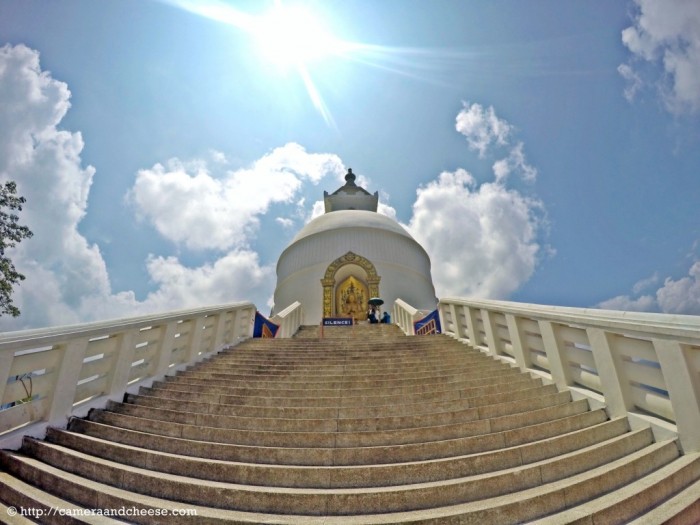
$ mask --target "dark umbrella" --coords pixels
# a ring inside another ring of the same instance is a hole
[[[379,306],[383,304],[384,302],[381,298],[375,297],[368,299],[368,304],[376,306]]]

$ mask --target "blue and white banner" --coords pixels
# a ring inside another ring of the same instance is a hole
[[[254,323],[253,336],[255,338],[275,338],[279,325],[275,324],[258,312],[256,311]]]
[[[425,317],[415,322],[414,325],[415,335],[432,335],[441,333],[441,328],[438,310],[436,309]]]

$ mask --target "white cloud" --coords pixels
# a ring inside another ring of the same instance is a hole
[[[633,25],[622,31],[622,41],[633,54],[632,58],[663,66],[663,73],[657,80],[668,109],[674,113],[695,112],[700,110],[700,10],[697,0],[634,0],[638,10]],[[617,70],[629,82],[624,95],[628,98],[632,98],[642,84],[642,77],[627,63]]]
[[[627,84],[624,90],[624,95],[628,102],[632,102],[634,99],[637,93],[643,86],[643,82],[639,74],[637,74],[631,66],[627,64],[620,64],[617,69],[618,73],[624,78]]]
[[[642,279],[635,283],[632,290],[634,294],[639,294],[643,291],[657,284],[659,280],[658,272],[656,272],[651,276],[647,278]]]
[[[343,164],[336,155],[307,153],[299,144],[290,143],[274,150],[257,161],[249,168],[213,174],[206,162],[184,163],[178,159],[171,159],[166,166],[158,164],[147,170],[140,170],[129,196],[139,214],[150,222],[163,237],[193,250],[213,249],[222,250],[246,247],[248,239],[258,226],[258,216],[266,212],[271,204],[279,202],[292,202],[305,179],[315,184],[326,175],[344,172]]]
[[[274,220],[278,223],[284,228],[288,229],[292,227],[294,225],[294,221],[291,219],[284,217],[278,217]]]
[[[188,268],[173,257],[150,256],[147,262],[148,273],[157,284],[157,290],[149,295],[144,302],[149,311],[160,311],[231,302],[232,298],[248,299],[260,294],[260,290],[270,288],[269,282],[274,282],[274,267],[270,265],[261,266],[257,253],[247,250],[235,250],[214,261],[195,268]]]
[[[540,246],[537,239],[543,225],[541,202],[527,197],[498,183],[485,183],[477,186],[475,179],[466,171],[460,169],[453,173],[444,172],[435,180],[418,190],[412,217],[407,228],[431,256],[433,275],[438,296],[470,296],[486,298],[506,298],[530,278],[536,267]]]
[[[596,307],[610,310],[631,311],[650,312],[656,310],[656,303],[655,298],[651,295],[644,295],[635,299],[627,295],[621,295],[601,302]]]
[[[505,120],[498,117],[492,105],[486,108],[476,103],[463,103],[463,108],[456,117],[456,130],[465,136],[470,149],[478,151],[479,158],[484,158],[490,151],[507,148],[509,152],[506,157],[495,161],[492,167],[497,183],[505,182],[509,175],[514,172],[527,182],[533,182],[537,175],[537,170],[526,162],[524,151],[524,146],[522,142],[512,143],[513,126]]]
[[[87,199],[95,170],[90,166],[83,168],[80,159],[83,143],[80,133],[61,131],[56,127],[70,107],[70,93],[66,85],[40,70],[38,53],[22,45],[14,47],[7,45],[0,49],[0,158],[0,180],[14,179],[18,185],[18,193],[28,199],[20,218],[34,233],[34,237],[23,242],[10,254],[18,270],[26,276],[14,296],[17,304],[23,312],[21,322],[34,326],[78,321],[80,317],[77,313],[86,294],[107,294],[110,287],[107,271],[98,246],[89,244],[76,228],[85,214]],[[49,298],[51,306],[41,303]]]
[[[695,261],[688,272],[688,276],[675,280],[669,277],[665,279],[664,284],[651,294],[642,295],[636,298],[626,295],[622,295],[603,301],[595,306],[607,309],[634,311],[644,311],[693,315],[700,315],[700,261]],[[642,291],[658,283],[658,273],[651,277],[640,281],[633,286],[633,295],[638,294]]]
[[[456,117],[456,129],[466,137],[470,149],[478,151],[480,157],[484,156],[486,152],[494,143],[502,146],[507,144],[508,137],[512,129],[511,125],[506,121],[497,117],[492,106],[485,108],[479,104],[475,103],[472,104],[464,103],[463,108]]]
[[[312,212],[308,215],[306,223],[324,214],[325,212],[325,205],[323,200],[318,200],[313,203],[311,211]]]
[[[700,315],[700,261],[696,261],[689,270],[688,276],[675,281],[670,278],[665,279],[663,287],[656,291],[656,298],[662,312],[669,313]]]
[[[513,172],[518,173],[522,179],[528,182],[533,182],[536,178],[537,174],[537,170],[526,162],[524,153],[523,151],[524,147],[522,142],[518,142],[511,150],[508,156],[495,162],[493,166],[493,171],[497,182],[505,182],[506,178]]]

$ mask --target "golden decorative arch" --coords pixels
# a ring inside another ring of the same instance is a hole
[[[327,268],[324,277],[321,281],[323,289],[323,312],[324,317],[331,317],[333,314],[333,291],[336,284],[335,280],[335,276],[339,269],[346,265],[351,264],[361,267],[367,275],[368,299],[371,297],[379,297],[379,283],[381,279],[377,274],[375,266],[366,258],[349,251],[344,255],[332,262]]]

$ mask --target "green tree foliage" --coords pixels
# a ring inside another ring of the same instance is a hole
[[[18,225],[19,217],[13,212],[22,210],[22,205],[27,201],[24,197],[16,195],[16,182],[10,181],[0,185],[0,316],[6,314],[16,317],[20,315],[20,311],[12,302],[13,287],[26,277],[17,271],[13,263],[5,254],[6,249],[13,247],[24,239],[34,235],[27,226]]]

